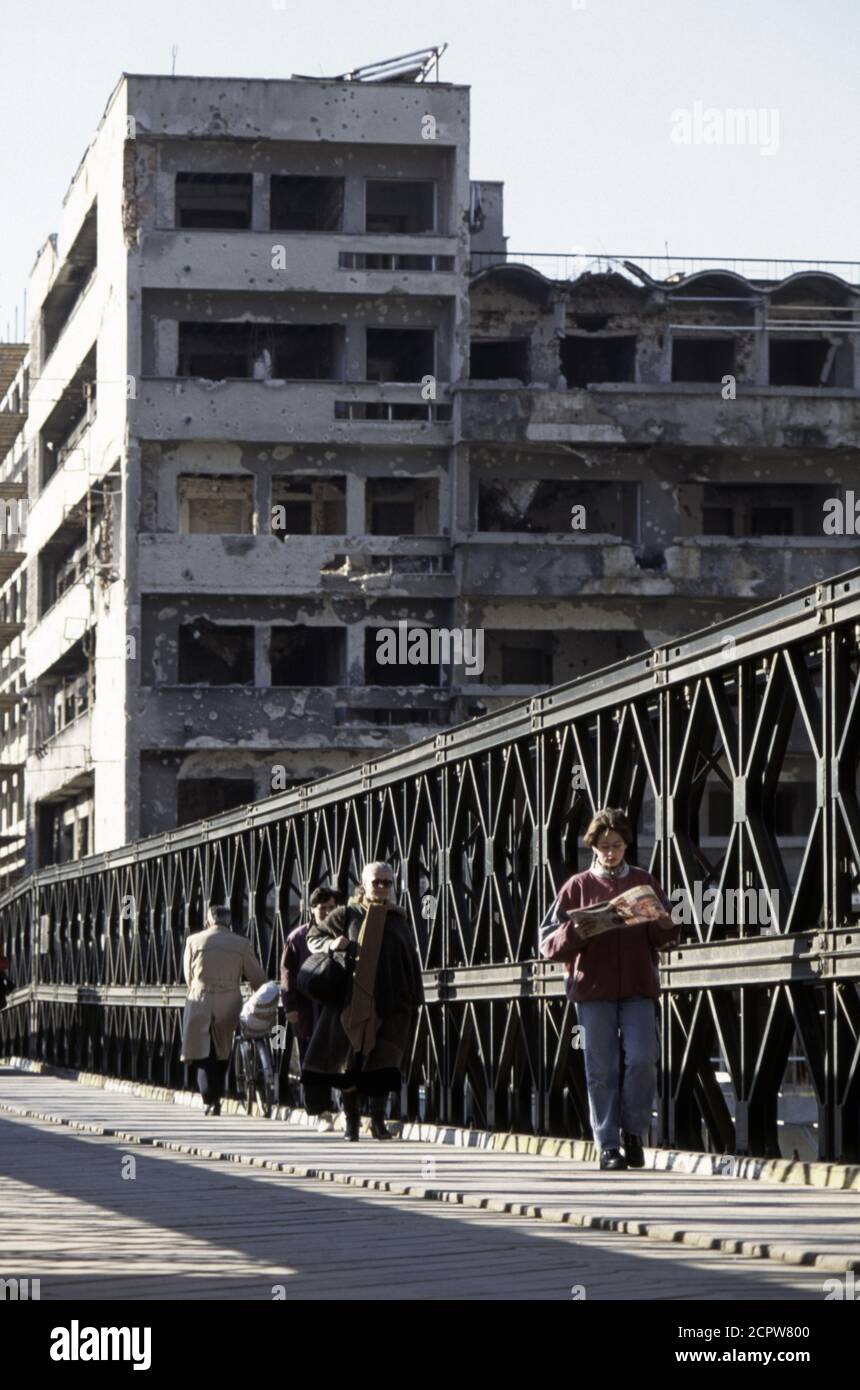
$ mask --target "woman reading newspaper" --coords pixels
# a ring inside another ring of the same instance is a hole
[[[591,868],[570,878],[563,886],[541,931],[541,955],[566,965],[568,997],[575,1003],[584,1055],[592,1127],[602,1170],[644,1167],[643,1133],[649,1126],[655,1098],[659,1049],[656,1013],[659,985],[657,951],[677,942],[680,930],[670,918],[661,888],[651,873],[624,861],[634,833],[623,811],[606,807],[596,813],[583,838],[595,855]],[[625,1065],[621,1080],[621,1049]]]

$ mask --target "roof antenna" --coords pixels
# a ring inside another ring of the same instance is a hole
[[[172,66],[171,75],[175,77],[175,72],[176,60],[178,52],[178,45],[174,44],[173,43],[171,53],[172,51]]]

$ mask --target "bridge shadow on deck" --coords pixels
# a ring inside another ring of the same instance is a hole
[[[279,1284],[286,1299],[510,1299],[571,1300],[573,1286],[582,1286],[589,1300],[638,1299],[723,1300],[822,1299],[825,1274],[652,1244],[640,1238],[582,1232],[569,1227],[370,1193],[213,1160],[120,1144],[112,1138],[70,1134],[58,1126],[0,1115],[0,1193],[4,1193],[4,1277],[41,1277],[41,1299],[272,1299]],[[123,1159],[135,1158],[136,1177],[123,1179]]]

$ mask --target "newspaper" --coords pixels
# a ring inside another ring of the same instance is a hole
[[[652,920],[666,913],[666,908],[654,890],[649,885],[639,885],[627,890],[611,900],[586,908],[568,910],[567,920],[576,928],[578,936],[585,941],[606,932]]]

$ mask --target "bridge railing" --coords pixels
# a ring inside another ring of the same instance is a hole
[[[684,939],[662,962],[661,1091],[654,1140],[675,1146],[776,1156],[780,1150],[780,1098],[788,1065],[806,1077],[811,1130],[821,1157],[860,1158],[860,804],[858,800],[860,569],[355,768],[236,811],[81,861],[42,870],[0,897],[0,948],[10,959],[15,992],[0,1016],[0,1050],[100,1072],[179,1085],[183,939],[202,924],[206,903],[227,903],[274,979],[286,934],[305,917],[309,891],[320,880],[350,891],[367,858],[388,860],[396,869],[422,961],[427,994],[405,1066],[400,1113],[492,1128],[574,1135],[590,1133],[582,1063],[560,969],[536,959],[536,931],[561,882],[588,863],[580,837],[596,806],[625,806],[638,830],[629,858],[650,867],[673,898]]]

